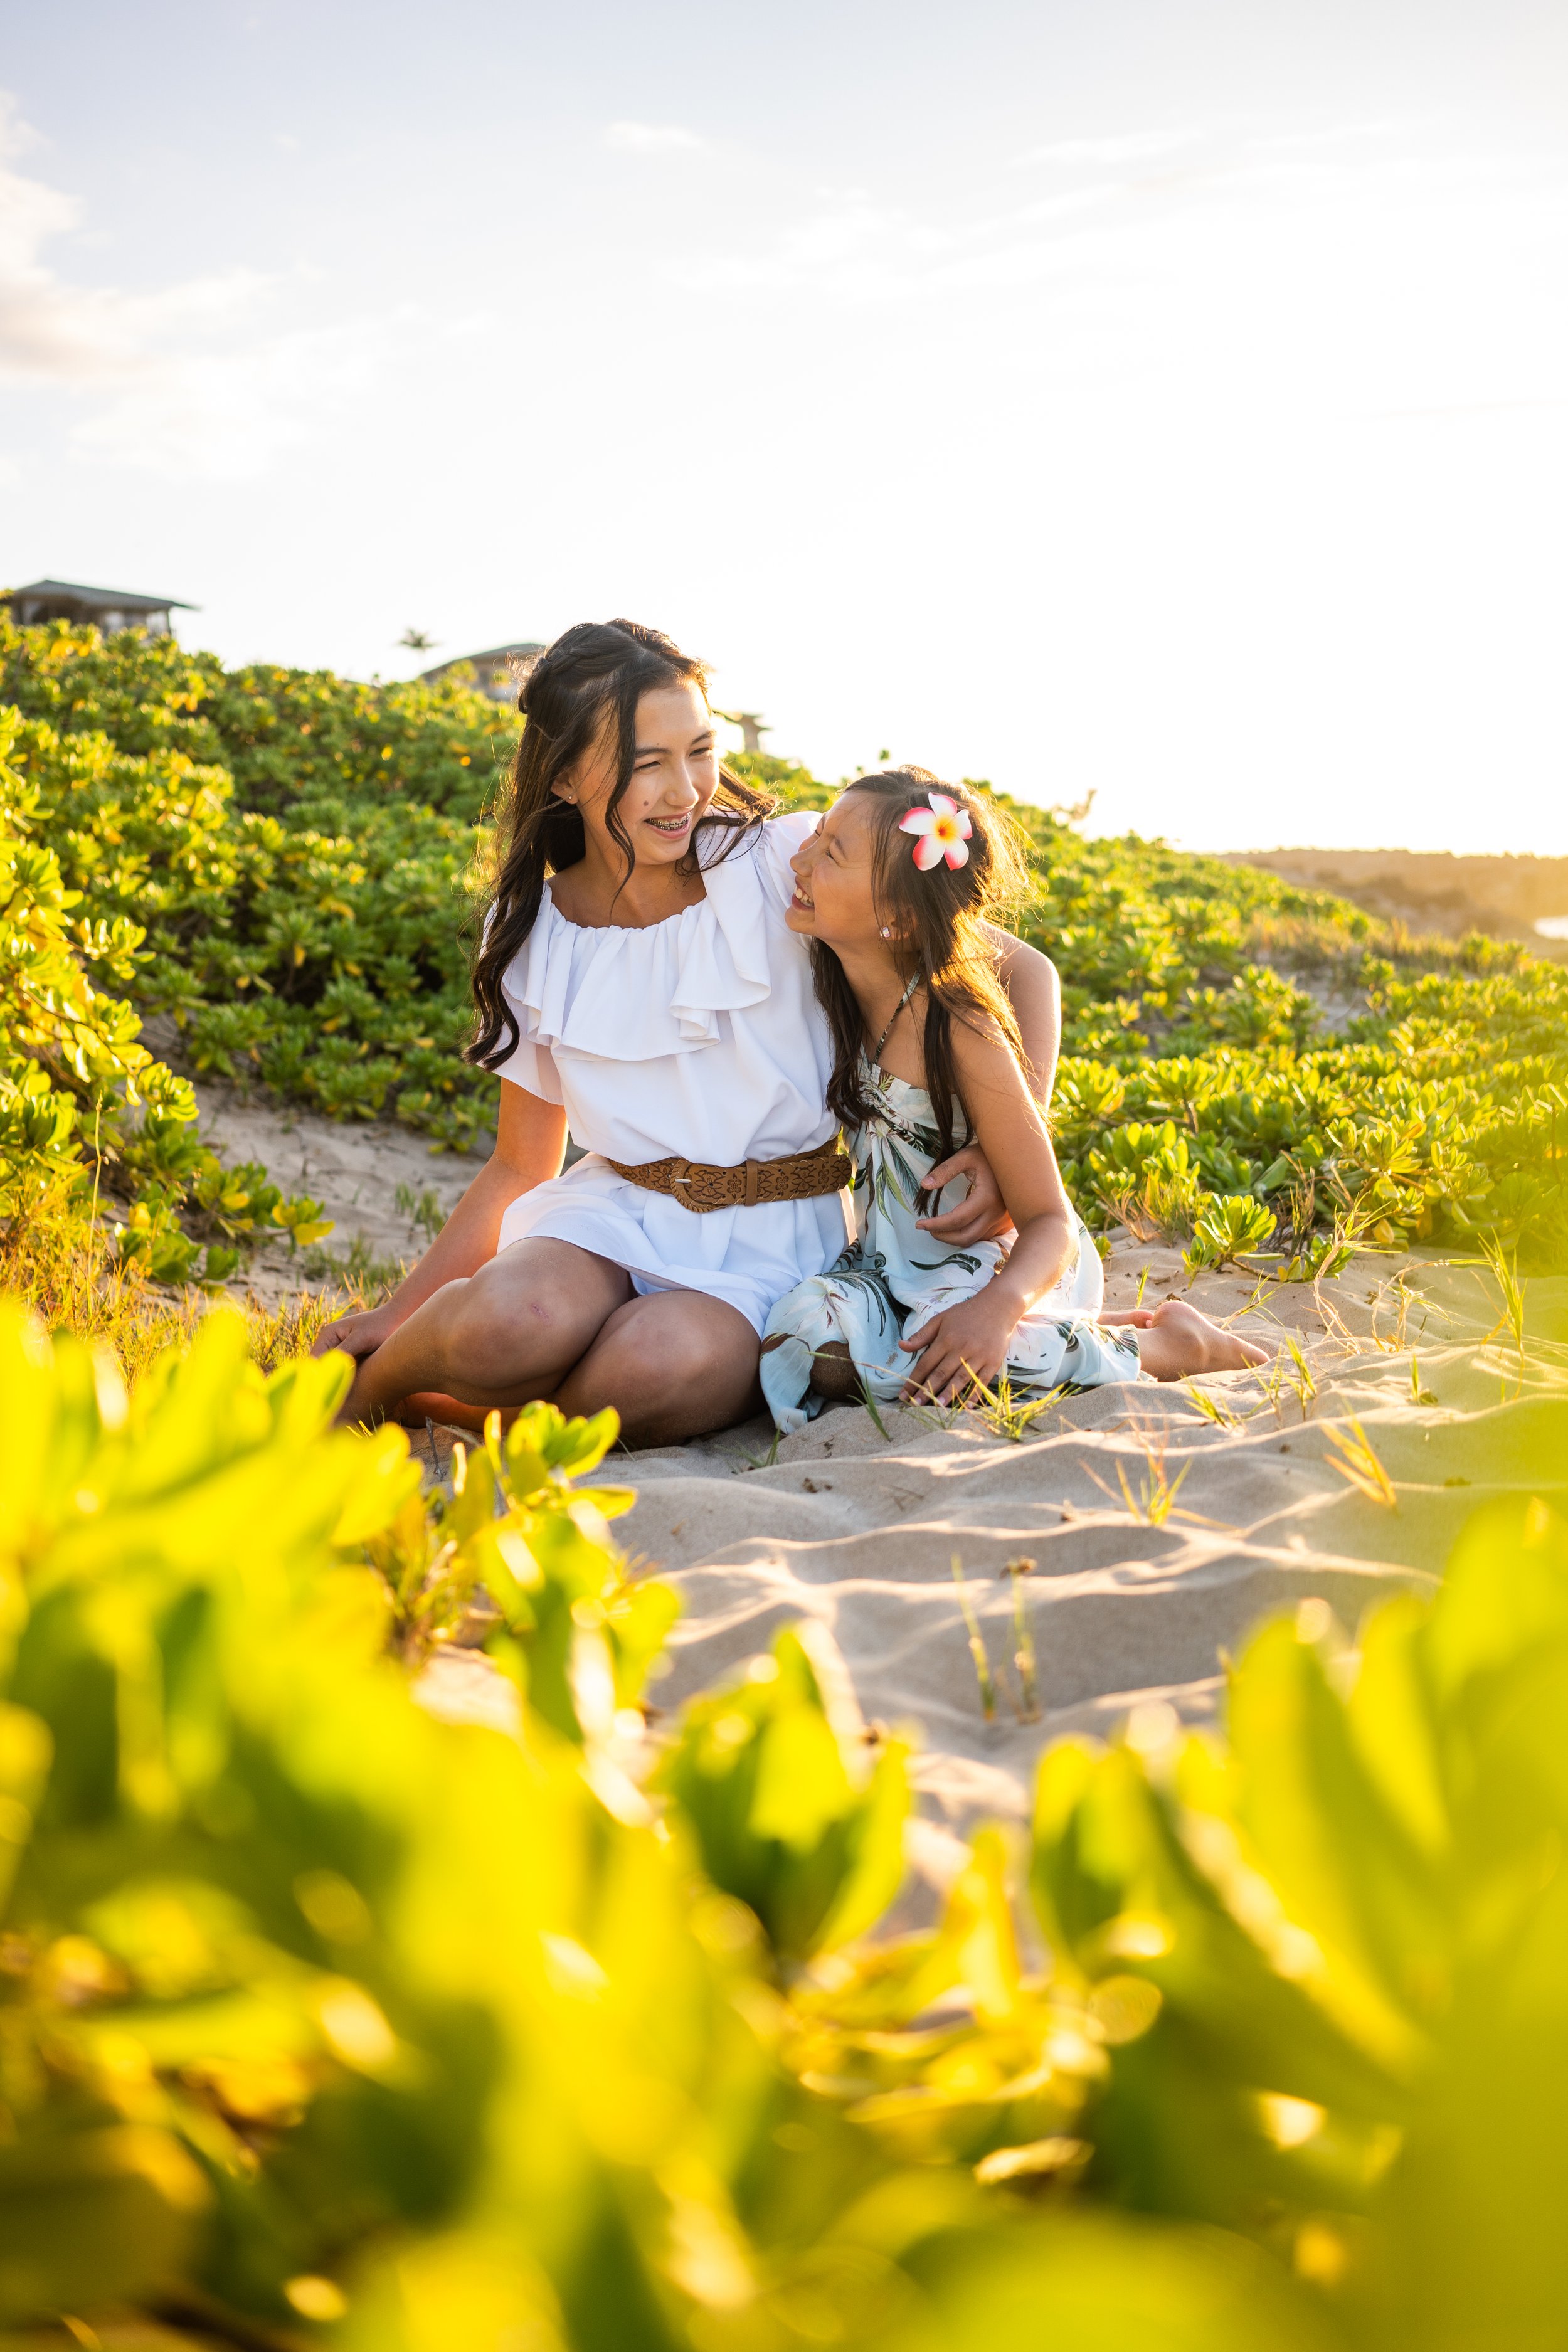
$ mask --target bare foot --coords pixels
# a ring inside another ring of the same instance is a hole
[[[481,1433],[490,1407],[465,1403],[439,1392],[412,1393],[384,1406],[367,1406],[357,1401],[353,1388],[337,1415],[337,1425],[372,1429],[389,1422],[411,1430],[423,1430],[427,1422]],[[503,1428],[510,1426],[519,1409],[514,1405],[500,1406]]]
[[[468,1403],[439,1392],[420,1392],[405,1397],[387,1412],[388,1419],[401,1422],[405,1427],[423,1429],[427,1419],[437,1424],[482,1433],[490,1407]],[[520,1410],[514,1403],[499,1406],[503,1429],[509,1428]]]
[[[1268,1362],[1268,1350],[1221,1328],[1184,1299],[1168,1299],[1153,1309],[1141,1332],[1140,1351],[1142,1368],[1159,1381],[1170,1381],[1205,1372],[1241,1370]]]

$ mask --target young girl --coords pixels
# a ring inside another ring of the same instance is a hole
[[[851,1162],[857,1237],[826,1274],[797,1283],[771,1310],[761,1364],[763,1390],[780,1430],[796,1431],[833,1395],[948,1401],[1001,1375],[1027,1391],[1186,1375],[1265,1361],[1264,1351],[1225,1332],[1184,1301],[1106,1316],[1100,1262],[1089,1234],[1066,1197],[1048,1134],[1022,1071],[1017,1028],[983,945],[983,924],[1021,893],[1026,872],[1014,831],[1001,811],[910,768],[861,778],[844,793],[793,861],[796,882],[787,921],[811,940],[816,985],[832,1030],[835,1055],[826,1100],[842,1121]],[[919,1224],[933,1170],[968,1139],[977,1140],[994,1173],[1015,1231],[1011,1236],[944,1250]]]
[[[773,816],[771,802],[721,769],[703,667],[655,631],[623,621],[569,628],[535,664],[520,699],[526,724],[500,818],[498,881],[473,978],[479,1025],[471,1057],[501,1078],[497,1146],[428,1252],[385,1303],[328,1325],[317,1347],[342,1347],[361,1360],[344,1414],[482,1422],[486,1410],[550,1397],[573,1414],[615,1406],[631,1444],[668,1443],[723,1426],[756,1409],[759,1336],[773,1299],[834,1260],[845,1242],[844,1161],[824,1095],[833,1051],[803,941],[786,925],[793,855],[816,824],[813,815]],[[1014,940],[992,940],[994,965],[1034,1021],[1033,1060],[1050,1062],[1048,963]],[[978,1151],[966,1156],[975,1189],[943,1234],[993,1230],[1003,1215],[996,1185]],[[561,1173],[568,1129],[587,1155]]]

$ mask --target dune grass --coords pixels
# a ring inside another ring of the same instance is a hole
[[[317,1291],[302,1285],[274,1305],[226,1288],[173,1287],[153,1281],[143,1263],[121,1256],[103,1222],[81,1216],[72,1198],[57,1194],[0,1233],[0,1293],[15,1300],[53,1332],[79,1339],[112,1353],[128,1384],[133,1384],[168,1349],[187,1344],[216,1302],[243,1311],[251,1358],[266,1373],[310,1349],[323,1325],[339,1313],[374,1304],[376,1291],[349,1278]]]

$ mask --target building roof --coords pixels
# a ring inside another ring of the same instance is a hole
[[[455,657],[419,675],[422,680],[432,680],[444,675],[448,671],[469,663],[477,664],[499,661],[509,657],[538,655],[545,650],[544,644],[537,641],[519,641]]]
[[[69,596],[90,604],[120,611],[166,611],[172,609],[195,610],[201,609],[180,599],[110,590],[47,579],[44,579],[0,593],[0,602],[16,597],[50,594]]]

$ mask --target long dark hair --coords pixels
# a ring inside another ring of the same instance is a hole
[[[879,921],[891,928],[896,959],[905,980],[919,972],[927,993],[922,1058],[943,1160],[954,1150],[954,1110],[959,1102],[952,1040],[953,1021],[999,1032],[1023,1062],[1024,1054],[1015,1014],[997,977],[995,950],[983,926],[1023,903],[1029,894],[1026,844],[1016,824],[990,799],[942,782],[924,770],[911,767],[860,776],[848,788],[868,801],[873,826],[874,900]],[[864,1126],[879,1113],[863,1088],[860,1073],[867,1041],[864,1016],[839,960],[824,942],[811,941],[816,992],[830,1023],[836,1056],[827,1088],[827,1106],[847,1128]],[[914,841],[898,830],[900,819],[911,809],[926,809],[932,790],[947,793],[970,816],[969,861],[954,870],[944,862],[922,872],[913,863]]]
[[[494,1068],[515,1050],[521,1032],[502,992],[502,977],[534,926],[547,875],[576,864],[585,853],[584,822],[579,808],[556,797],[554,787],[595,745],[607,718],[616,761],[616,779],[605,806],[605,825],[626,858],[625,881],[635,868],[635,853],[618,813],[633,771],[637,703],[645,694],[689,682],[708,693],[708,667],[656,630],[620,618],[605,624],[579,624],[566,630],[538,657],[519,695],[525,727],[508,775],[498,819],[499,870],[470,977],[478,1024],[466,1058],[482,1067]],[[687,873],[718,861],[700,842],[705,828],[720,828],[731,835],[717,853],[726,856],[775,806],[771,798],[721,767],[719,786],[680,865]]]

